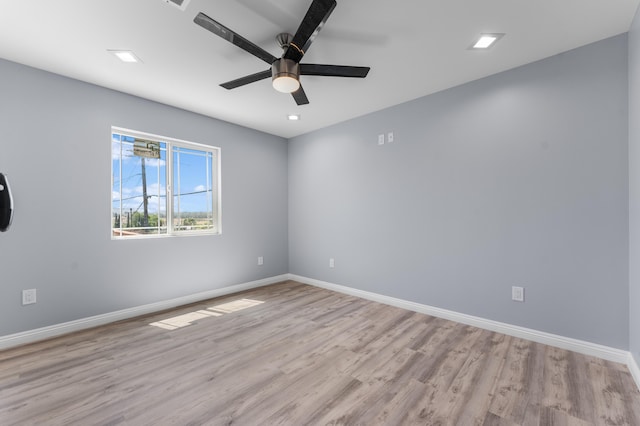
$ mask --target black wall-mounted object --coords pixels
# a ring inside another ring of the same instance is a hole
[[[4,174],[0,173],[0,232],[6,232],[10,225],[11,225],[13,213],[13,201],[7,177]]]

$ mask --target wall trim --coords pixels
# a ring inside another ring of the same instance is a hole
[[[288,274],[277,276],[211,290],[164,301],[144,305],[99,315],[36,329],[4,336],[0,336],[0,350],[31,343],[94,327],[161,311],[226,295],[281,282],[289,279]]]
[[[632,376],[633,377],[638,388],[640,389],[640,368],[631,352],[629,352],[628,357],[628,359],[626,363]]]
[[[630,352],[602,345],[517,326],[482,318],[405,300],[322,281],[293,274],[289,274],[290,279],[303,283],[397,307],[441,318],[516,337],[521,338],[599,358],[628,365],[634,375],[633,369],[629,362],[633,359]],[[634,360],[635,370],[634,378],[640,389],[640,371]]]

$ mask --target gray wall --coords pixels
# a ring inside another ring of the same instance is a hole
[[[629,346],[640,363],[640,219],[640,161],[640,125],[633,119],[640,112],[640,19],[636,17],[628,44],[624,35],[299,137],[287,140],[12,63],[0,59],[0,170],[11,177],[17,212],[11,231],[0,235],[0,336],[282,274],[288,272],[447,309],[625,349]],[[110,129],[113,125],[222,147],[223,235],[112,242],[109,236],[110,202]],[[26,288],[38,288],[38,304],[21,307],[20,292]],[[526,303],[510,302],[510,285],[526,286]],[[377,146],[378,133],[395,132],[395,143]],[[256,256],[265,256],[265,266],[257,267]],[[328,257],[336,258],[336,268],[328,268]]]
[[[292,139],[289,144],[289,269],[294,274],[627,350],[629,337],[628,285],[627,38],[621,35],[528,65]],[[526,303],[511,302],[511,285],[525,286]],[[394,131],[395,143],[377,146],[377,134]],[[335,257],[335,269],[328,268],[328,258]]]
[[[287,141],[283,139],[16,64],[0,59],[0,170],[10,176],[15,200],[15,219],[10,231],[0,235],[0,335],[8,334],[283,274],[288,272],[287,209]],[[110,131],[112,125],[222,147],[222,190],[223,234],[219,236],[180,237],[146,240],[114,241],[110,240]],[[21,306],[21,289],[38,288],[37,305]],[[264,256],[265,266],[257,267],[257,256]]]
[[[629,166],[630,238],[630,253],[629,257],[630,275],[630,350],[638,364],[640,364],[640,117],[640,9],[636,14],[628,36],[629,52]]]

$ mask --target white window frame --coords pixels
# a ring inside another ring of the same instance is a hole
[[[110,142],[109,146],[112,151],[114,133],[122,135],[166,144],[166,161],[165,165],[166,177],[166,212],[167,232],[163,234],[158,233],[122,236],[114,235],[113,218],[113,185],[114,171],[112,154],[110,155],[111,185],[110,191],[111,195],[110,212],[110,232],[112,240],[124,240],[158,238],[186,236],[218,235],[222,234],[221,184],[221,149],[217,147],[134,130],[112,126],[109,138]],[[175,230],[173,222],[173,205],[174,201],[173,184],[173,147],[203,151],[211,153],[213,157],[212,164],[216,170],[212,172],[212,188],[214,193],[212,199],[213,229],[197,230]],[[123,219],[121,214],[120,218],[121,224]]]

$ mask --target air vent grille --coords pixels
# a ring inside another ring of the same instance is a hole
[[[190,1],[191,0],[163,0],[164,2],[172,5],[178,8],[183,11],[186,10],[187,6]]]

